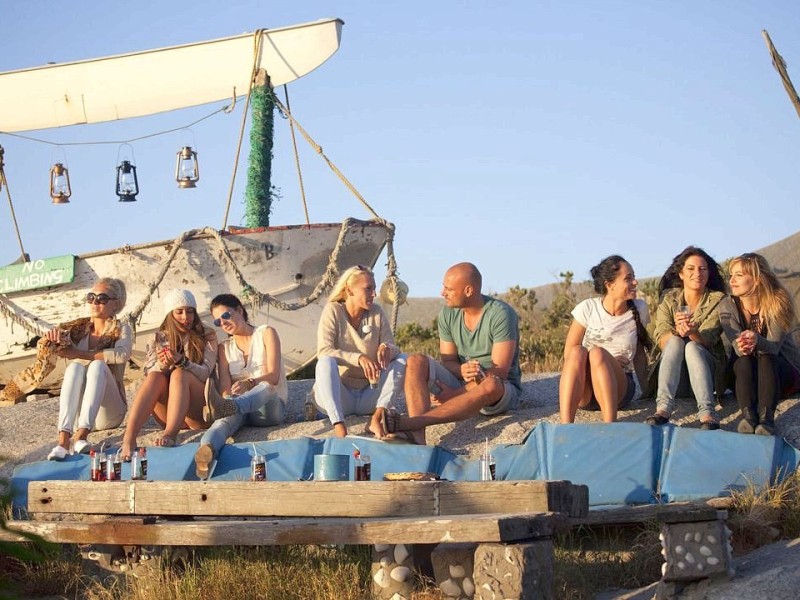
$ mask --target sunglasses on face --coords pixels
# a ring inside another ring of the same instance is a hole
[[[220,327],[223,320],[227,321],[231,321],[232,316],[231,312],[227,311],[224,311],[220,316],[220,317],[213,320],[213,323],[215,327]]]
[[[86,299],[87,303],[92,304],[98,304],[103,305],[107,304],[109,300],[114,300],[115,298],[111,297],[104,293],[96,294],[93,292],[87,293]]]

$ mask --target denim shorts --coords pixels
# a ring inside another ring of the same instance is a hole
[[[632,373],[626,373],[627,387],[624,395],[618,406],[618,409],[625,409],[633,399],[636,391],[636,386],[635,375]],[[601,410],[596,398],[593,394],[588,405],[584,407],[580,407],[582,410],[595,411]]]

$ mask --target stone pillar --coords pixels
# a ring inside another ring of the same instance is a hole
[[[661,528],[662,554],[665,559],[662,569],[663,580],[667,582],[672,581],[691,581],[719,575],[733,576],[731,557],[730,531],[722,519],[707,521],[676,523],[664,523]]]
[[[443,595],[448,600],[452,599],[456,600],[469,599],[474,598],[475,588],[473,579],[474,563],[474,557],[477,544],[464,544],[439,544],[433,551],[431,556],[435,580]]]
[[[409,546],[402,544],[377,544],[373,546],[372,557],[372,565],[371,569],[373,597],[378,600],[411,600],[411,595],[413,588],[413,560]]]
[[[541,539],[534,542],[508,545],[495,543],[479,545],[474,555],[474,570],[475,600],[550,600],[554,598],[553,553],[553,545],[551,539]]]

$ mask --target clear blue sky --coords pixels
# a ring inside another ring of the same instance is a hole
[[[500,292],[515,284],[528,287],[553,282],[561,270],[572,270],[578,279],[588,278],[588,269],[608,253],[623,253],[640,276],[660,275],[676,253],[689,243],[701,245],[719,260],[774,242],[798,230],[800,123],[771,64],[760,30],[767,29],[800,86],[800,6],[797,1],[689,0],[458,2],[198,1],[180,4],[153,1],[55,4],[43,0],[0,0],[4,32],[0,38],[0,71],[203,40],[334,16],[345,20],[340,51],[318,70],[289,86],[293,112],[380,214],[397,225],[396,251],[401,275],[415,296],[437,296],[446,266],[463,259],[475,262],[484,274],[485,290]],[[173,237],[190,227],[221,226],[241,113],[212,119],[193,128],[203,176],[197,190],[179,191],[172,180],[176,151],[186,142],[177,134],[134,144],[142,191],[139,203],[119,204],[114,193],[117,146],[66,148],[72,178],[73,202],[53,207],[47,193],[49,166],[60,157],[52,148],[1,135],[7,171],[27,252],[35,259]],[[368,215],[319,160],[305,147],[302,158],[312,222],[327,222]],[[33,134],[53,142],[124,139],[189,123],[214,108],[206,107],[124,122],[50,130]],[[273,210],[273,225],[304,222],[286,122],[276,126],[275,184],[284,196]],[[14,260],[19,254],[4,192],[0,202],[1,264]],[[240,170],[230,223],[242,224],[244,181]]]

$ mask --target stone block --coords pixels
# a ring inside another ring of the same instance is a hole
[[[553,555],[553,547],[552,540],[547,539],[523,544],[479,544],[474,557],[475,564],[474,568],[475,600],[550,600],[554,598]]]
[[[377,600],[410,600],[414,581],[413,573],[414,569],[413,556],[409,545],[401,544],[380,544],[373,546],[372,554],[372,565],[371,569],[373,597]]]
[[[438,544],[431,554],[434,576],[437,585],[446,599],[470,599],[474,597],[475,587],[473,579],[474,559],[477,544],[462,543],[464,544]]]
[[[730,532],[723,520],[683,523],[663,523],[661,529],[662,553],[665,559],[662,571],[663,581],[691,581],[719,575],[732,576],[731,547],[729,542]]]

